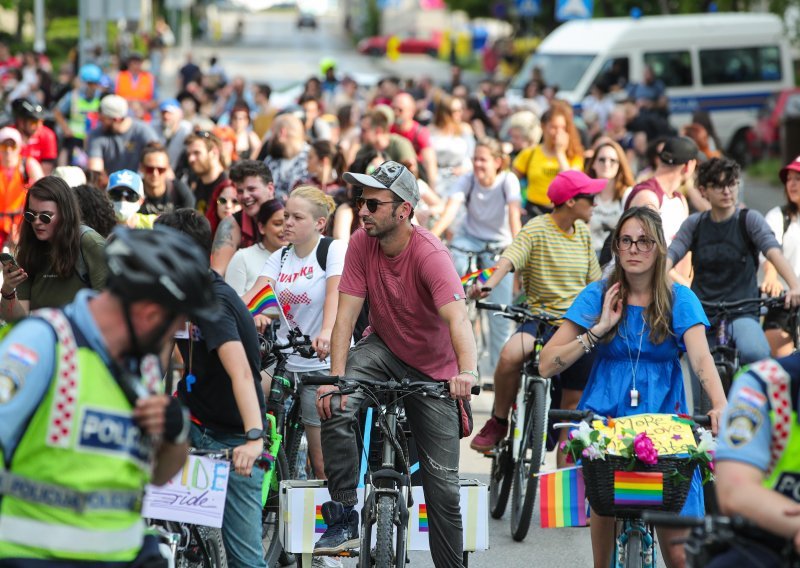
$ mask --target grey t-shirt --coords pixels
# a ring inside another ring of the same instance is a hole
[[[492,187],[488,188],[481,185],[472,173],[463,176],[455,182],[450,198],[465,203],[470,199],[466,206],[467,212],[461,231],[470,236],[486,241],[496,242],[505,246],[512,242],[507,205],[512,202],[519,202],[521,198],[519,179],[508,171],[504,171],[498,175]]]
[[[151,127],[136,119],[132,119],[131,126],[125,133],[117,134],[105,132],[100,126],[89,133],[88,154],[90,158],[103,158],[105,172],[110,173],[124,169],[137,171],[142,151],[147,144],[159,139]]]

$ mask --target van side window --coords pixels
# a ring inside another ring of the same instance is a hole
[[[699,50],[702,84],[708,85],[726,84],[748,82],[765,82],[778,81],[782,79],[782,72],[780,54],[780,48],[776,46],[765,46],[725,49]]]
[[[605,60],[594,83],[600,83],[607,91],[613,92],[627,88],[629,80],[629,61],[627,57],[619,57]]]
[[[661,80],[666,87],[676,87],[691,86],[693,82],[692,77],[692,65],[690,51],[671,51],[669,52],[644,53],[644,63],[652,68],[656,78]]]

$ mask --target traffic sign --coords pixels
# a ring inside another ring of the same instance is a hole
[[[519,16],[524,17],[534,17],[539,14],[541,6],[540,5],[540,0],[516,0],[516,9]]]
[[[593,14],[593,0],[557,0],[555,10],[555,19],[558,21],[564,21],[576,19],[590,19]]]

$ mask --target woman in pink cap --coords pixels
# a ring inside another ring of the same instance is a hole
[[[796,274],[800,276],[800,225],[798,213],[800,209],[800,155],[780,170],[779,177],[784,185],[786,204],[771,209],[764,217],[781,245],[785,257]],[[774,358],[790,355],[794,349],[794,344],[790,329],[790,312],[779,307],[770,309],[765,318],[763,326]],[[785,288],[773,264],[767,261],[764,265],[764,279],[761,287],[767,294],[774,295],[779,293]]]

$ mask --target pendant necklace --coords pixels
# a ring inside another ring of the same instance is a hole
[[[626,341],[625,341],[628,352],[632,373],[632,388],[630,392],[631,404],[632,407],[637,407],[639,402],[639,393],[636,387],[636,374],[638,369],[639,359],[641,354],[644,334],[645,332],[646,322],[643,313],[642,315],[642,328],[640,336],[639,346],[635,366],[634,364],[630,348],[629,333],[628,325],[626,320]]]

